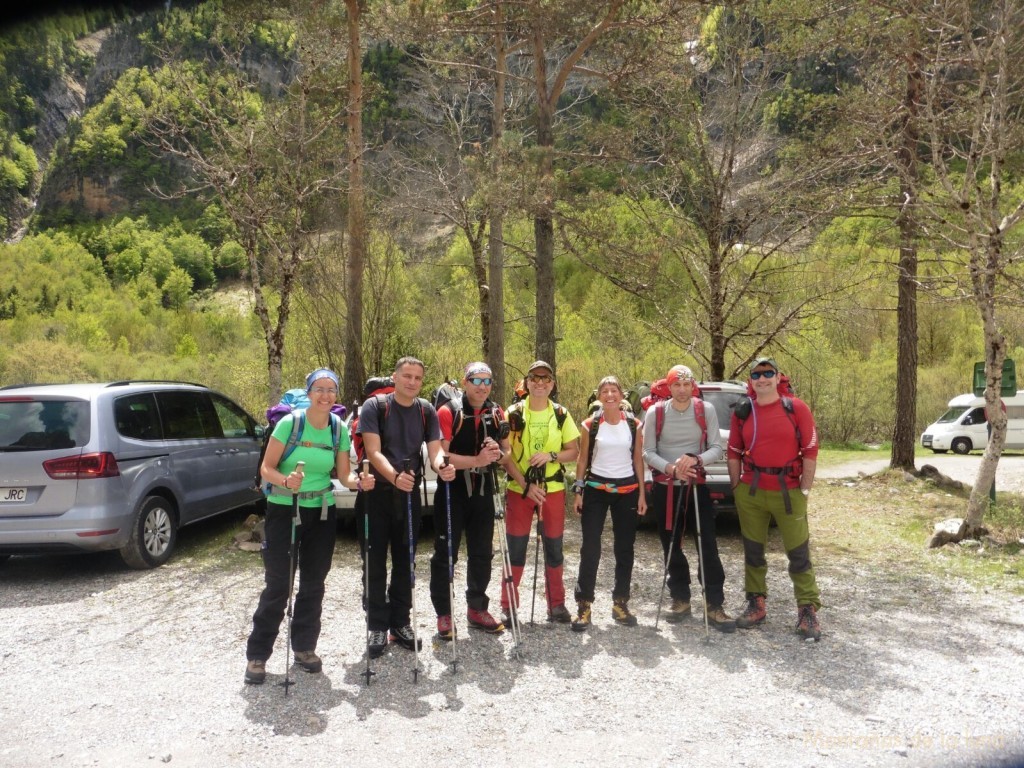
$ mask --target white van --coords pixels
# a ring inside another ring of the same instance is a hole
[[[948,410],[935,422],[929,425],[921,437],[921,445],[938,453],[946,453],[949,449],[958,454],[966,454],[973,450],[982,450],[987,447],[988,435],[984,398],[977,397],[972,394],[963,394],[951,399],[948,404]],[[1007,434],[1004,449],[1024,449],[1024,390],[1019,390],[1015,396],[1003,399],[1007,417]]]

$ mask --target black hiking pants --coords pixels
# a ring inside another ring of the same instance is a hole
[[[493,494],[479,491],[486,491],[485,484],[480,483],[470,496],[461,471],[451,483],[439,482],[434,501],[434,525],[435,533],[434,550],[430,563],[430,597],[437,616],[451,615],[452,611],[449,598],[447,497],[450,488],[451,493],[452,563],[456,563],[463,533],[466,538],[467,561],[466,576],[466,598],[468,609],[485,611],[490,603],[486,593],[491,577],[493,558],[494,510]]]

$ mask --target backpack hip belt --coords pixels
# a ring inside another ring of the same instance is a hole
[[[329,485],[323,489],[312,491],[307,491],[293,492],[292,490],[282,486],[272,485],[270,493],[277,495],[293,495],[299,500],[307,500],[317,498],[321,498],[321,521],[326,521],[328,510],[330,503],[329,499],[333,502],[333,485]],[[296,522],[301,525],[301,520]]]
[[[787,484],[786,484],[784,475],[791,474],[792,468],[792,464],[781,467],[760,467],[750,462],[746,462],[746,467],[753,472],[753,476],[749,491],[750,496],[754,496],[757,489],[761,474],[778,476],[779,480],[780,490],[783,496],[785,510],[787,514],[792,514],[792,507]]]

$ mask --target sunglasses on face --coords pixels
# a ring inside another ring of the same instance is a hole
[[[470,377],[468,380],[469,383],[473,385],[478,386],[482,385],[489,386],[493,383],[491,378],[475,377]]]
[[[553,380],[551,376],[545,375],[530,375],[528,378],[529,381],[537,383],[549,383]]]
[[[756,371],[751,373],[751,379],[756,380],[760,379],[762,377],[769,379],[774,378],[777,372],[774,370],[766,370],[764,371]]]

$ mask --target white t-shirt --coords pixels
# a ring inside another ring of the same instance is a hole
[[[590,468],[591,473],[605,478],[620,479],[634,475],[633,458],[629,426],[624,418],[614,425],[603,420],[597,430],[597,439],[594,447],[593,464]]]

